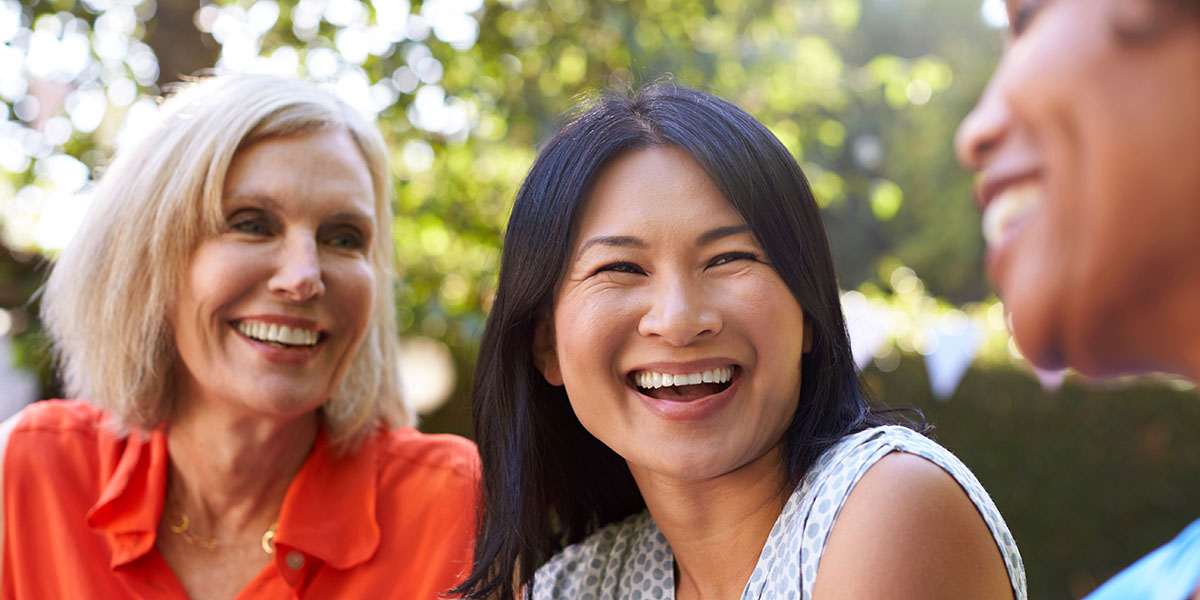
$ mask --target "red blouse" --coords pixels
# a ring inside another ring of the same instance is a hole
[[[373,434],[356,453],[340,458],[333,456],[325,435],[319,434],[310,456],[286,492],[280,515],[273,561],[249,583],[237,598],[369,598],[432,599],[458,583],[470,569],[479,465],[477,451],[470,441],[451,435],[425,435],[409,428]],[[3,464],[4,523],[2,597],[7,599],[96,598],[187,599],[184,588],[154,546],[164,499],[168,457],[164,432],[118,436],[105,429],[106,414],[82,401],[44,401],[27,407],[10,437]]]

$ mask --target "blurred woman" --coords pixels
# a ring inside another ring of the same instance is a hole
[[[162,120],[142,142],[119,153],[99,184],[86,221],[49,276],[42,312],[69,391],[82,400],[36,402],[3,425],[3,598],[234,598],[433,597],[454,585],[469,565],[478,459],[472,443],[455,437],[423,435],[410,428],[413,416],[400,397],[391,274],[390,185],[386,146],[373,124],[329,94],[305,82],[249,75],[216,77],[188,87],[164,103]]]
[[[473,572],[460,589],[476,597],[591,598],[1025,598],[1024,574],[1014,541],[982,486],[956,458],[912,429],[886,425],[866,404],[851,358],[832,262],[816,204],[797,162],[766,128],[741,110],[708,94],[672,85],[655,85],[630,98],[607,96],[556,135],[542,151],[517,196],[506,234],[498,290],[482,342],[474,386],[476,432],[483,464],[483,508]]]
[[[1010,312],[1014,336],[1026,358],[1046,369],[1069,367],[1092,377],[1162,370],[1200,381],[1200,154],[1200,0],[1008,0],[1009,38],[1006,53],[977,107],[962,124],[956,143],[961,162],[981,172],[978,201],[984,214],[988,272]],[[1196,522],[1175,540],[1096,591],[1092,598],[1200,598],[1200,522]]]

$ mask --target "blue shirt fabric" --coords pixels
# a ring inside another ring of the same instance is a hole
[[[1184,600],[1190,598],[1200,584],[1200,520],[1196,520],[1170,542],[1141,559],[1115,576],[1092,593],[1084,600]]]

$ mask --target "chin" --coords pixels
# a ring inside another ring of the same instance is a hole
[[[685,453],[677,453],[668,460],[641,461],[644,469],[678,481],[703,481],[717,477],[730,470],[719,458],[703,453]]]
[[[251,403],[247,403],[252,410],[275,419],[288,420],[293,420],[312,413],[324,405],[326,396],[315,395],[301,391],[271,390],[260,395]]]
[[[1096,327],[1073,328],[1063,325],[1047,330],[1032,330],[1021,327],[1021,321],[1014,314],[1013,325],[1013,335],[1024,357],[1032,364],[1040,369],[1051,371],[1069,369],[1088,378],[1103,379],[1158,370],[1168,370],[1165,365],[1154,365],[1145,354],[1134,355],[1128,351],[1131,345],[1111,335],[1109,330]]]
[[[1017,345],[1025,359],[1038,368],[1043,370],[1052,371],[1062,370],[1075,365],[1068,364],[1067,359],[1060,346],[1052,340],[1036,337],[1031,340],[1029,336],[1023,336],[1015,325],[1013,335]]]

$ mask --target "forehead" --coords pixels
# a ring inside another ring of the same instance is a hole
[[[683,150],[674,146],[657,146],[629,152],[621,155],[604,168],[594,182],[579,221],[579,238],[598,230],[620,229],[625,230],[665,229],[679,232],[696,227],[744,224],[745,220],[736,209],[721,193],[705,171]]]
[[[267,197],[281,204],[297,204],[301,206],[325,206],[357,209],[373,217],[375,213],[375,188],[373,178],[361,151],[349,132],[339,128],[265,139],[238,151],[230,165],[225,182],[224,201],[245,197]]]

